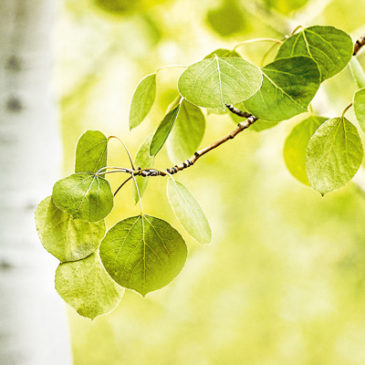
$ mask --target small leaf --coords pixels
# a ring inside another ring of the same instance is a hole
[[[340,188],[353,178],[360,166],[363,156],[363,150],[361,140],[355,126],[345,118],[332,118],[325,122],[318,128],[310,139],[307,148],[306,163],[307,175],[312,187],[318,191],[323,195],[329,192]]]
[[[77,145],[76,153],[75,172],[86,172],[93,173],[97,172],[100,168],[105,167],[107,163],[107,147],[108,141],[104,134],[99,131],[86,131],[80,138]]]
[[[365,132],[365,88],[363,88],[355,93],[354,100],[354,108],[356,117],[363,132]]]
[[[54,186],[52,196],[54,204],[60,209],[72,215],[76,219],[81,219],[92,222],[101,220],[109,214],[113,206],[113,194],[109,182],[103,178],[95,175],[78,173],[58,181]]]
[[[208,222],[199,204],[182,183],[177,182],[170,178],[167,184],[167,193],[170,204],[177,218],[191,236],[201,243],[209,243],[211,239],[211,230]]]
[[[353,50],[353,46],[351,37],[343,31],[331,26],[312,26],[304,29],[290,37],[283,43],[279,49],[276,59],[297,56],[306,56],[311,58],[317,63],[321,76],[321,82],[333,76],[342,70],[348,63],[352,56]]]
[[[123,288],[120,287],[112,280],[103,267],[97,254],[95,253],[82,260],[60,264],[56,271],[55,283],[56,289],[60,296],[81,315],[88,318],[93,319],[98,316],[111,311],[118,305],[124,292]]]
[[[188,67],[179,78],[178,87],[180,94],[190,102],[198,106],[210,108],[225,108],[225,104],[235,104],[247,99],[257,92],[261,85],[262,81],[262,75],[259,68],[239,57],[220,57],[216,55],[214,58],[207,58]]]
[[[286,139],[284,147],[284,159],[287,167],[291,174],[298,180],[304,184],[310,186],[306,171],[306,151],[309,140],[315,131],[327,118],[316,116],[310,116],[295,126]]]
[[[133,289],[144,295],[151,291],[161,288],[168,284],[181,270],[186,260],[187,250],[184,240],[179,233],[166,222],[160,219],[147,215],[143,215],[125,219],[117,224],[109,230],[102,242],[100,248],[100,256],[106,270],[117,283],[127,288]]]
[[[143,121],[150,111],[155,99],[156,93],[156,74],[150,74],[140,81],[136,89],[133,96],[130,109],[129,124],[130,130],[136,127]]]
[[[93,223],[72,218],[72,216],[58,209],[54,204],[51,197],[46,197],[38,206],[35,213],[36,228],[40,239],[45,249],[57,258],[62,262],[73,261],[83,259],[92,253],[98,248],[99,244],[105,233],[105,225],[103,221]]]
[[[168,153],[171,160],[177,163],[185,160],[191,157],[198,148],[204,135],[205,129],[205,118],[200,108],[184,100],[183,100],[174,126],[167,143]]]
[[[207,59],[216,57],[216,56],[221,58],[234,57],[240,57],[240,56],[236,51],[227,49],[219,48],[207,55],[204,59]]]
[[[307,57],[294,57],[292,58],[286,58],[277,60],[267,65],[263,68],[264,80],[261,88],[254,96],[247,100],[244,104],[249,111],[257,117],[269,121],[280,121],[288,119],[307,110],[309,104],[315,95],[319,87],[319,72],[315,62],[311,59]]]
[[[171,131],[173,127],[180,110],[180,103],[178,106],[167,114],[161,122],[156,131],[152,139],[150,147],[150,156],[156,156],[163,146]]]
[[[351,61],[350,62],[350,68],[354,79],[359,88],[365,88],[365,72],[359,61],[356,57],[352,57]]]
[[[135,161],[134,163],[136,167],[145,168],[152,168],[154,161],[154,157],[150,155],[150,147],[152,139],[152,136],[149,136],[143,143],[140,147],[136,155]],[[147,186],[149,178],[147,177],[136,176],[135,178],[141,195],[142,196]],[[136,204],[139,200],[139,197],[136,188],[134,196]]]

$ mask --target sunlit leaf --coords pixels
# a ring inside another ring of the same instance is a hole
[[[216,56],[221,58],[234,57],[240,57],[240,56],[236,51],[227,49],[219,48],[208,54],[204,59],[215,58]]]
[[[365,132],[365,88],[363,88],[355,93],[354,100],[354,108],[357,119],[362,130]]]
[[[81,219],[92,222],[101,220],[109,214],[113,206],[113,194],[109,182],[103,178],[92,174],[87,174],[77,173],[58,181],[54,186],[52,196],[54,204],[60,209],[70,214],[77,219]]]
[[[306,166],[308,179],[314,189],[318,191],[323,195],[341,187],[351,180],[359,168],[363,157],[363,150],[361,140],[355,126],[345,118],[332,118],[325,122],[318,128],[310,139],[307,147]]]
[[[319,87],[319,72],[315,62],[311,59],[307,57],[295,57],[291,58],[285,58],[277,60],[267,65],[263,68],[264,80],[261,88],[254,96],[243,103],[250,112],[260,119],[264,119],[270,121],[279,121],[288,119],[307,110],[309,104],[315,95]]]
[[[291,174],[302,183],[310,186],[306,171],[306,151],[309,140],[315,131],[322,123],[328,119],[313,115],[296,125],[286,139],[284,147],[284,159],[287,167]]]
[[[225,107],[225,104],[231,104],[238,103],[249,98],[260,88],[262,81],[262,75],[259,68],[239,57],[222,57],[216,56],[212,58],[205,59],[188,67],[179,78],[178,87],[180,94],[186,98],[189,102],[202,107],[212,108]]]
[[[150,147],[150,155],[155,157],[161,149],[165,143],[173,127],[180,110],[180,104],[168,113],[161,122],[156,131],[152,139]]]
[[[136,155],[134,163],[136,167],[145,168],[152,168],[154,161],[154,157],[150,155],[150,147],[152,139],[152,136],[149,136],[143,143],[140,147]],[[149,178],[147,177],[136,176],[135,178],[141,195],[142,196],[147,186]],[[139,197],[136,188],[135,190],[135,201],[137,204]]]
[[[183,100],[174,126],[167,142],[168,153],[171,160],[177,163],[185,160],[191,157],[198,148],[204,135],[205,129],[205,118],[200,108],[184,100]]]
[[[353,76],[359,88],[365,88],[365,72],[362,66],[359,61],[356,57],[352,57],[352,58],[349,64]]]
[[[129,126],[130,130],[138,126],[145,118],[148,114],[154,102],[156,94],[156,74],[152,74],[145,77],[138,85],[134,93],[131,104],[129,118]]]
[[[75,172],[88,172],[92,173],[97,172],[101,168],[106,166],[107,162],[107,147],[108,141],[104,134],[99,131],[86,131],[80,138],[77,145],[76,153]]]
[[[144,295],[149,292],[163,287],[169,283],[181,270],[186,260],[187,250],[184,240],[179,233],[166,222],[160,219],[146,215],[128,218],[118,223],[109,230],[102,242],[100,248],[100,256],[105,268],[115,281],[121,285],[127,288],[133,289]]]
[[[320,71],[322,81],[333,76],[342,70],[348,63],[352,57],[353,47],[351,37],[343,31],[331,26],[314,26],[305,28],[288,38],[280,47],[276,59],[297,56],[306,56],[312,58],[317,64]]]
[[[57,208],[50,197],[46,197],[38,206],[35,212],[35,219],[37,231],[40,239],[45,249],[61,261],[61,262],[74,261],[84,258],[92,253],[98,248],[99,244],[105,233],[105,226],[104,221],[94,222],[89,222],[77,219],[73,219],[73,217]]]
[[[124,291],[120,286],[115,283],[105,270],[96,252],[86,258],[78,261],[65,263],[59,265],[56,271],[55,283],[56,289],[60,296],[81,315],[88,318],[93,319],[98,316],[104,314],[113,310],[119,303]]]
[[[170,204],[175,214],[179,221],[184,227],[188,233],[200,243],[209,243],[211,239],[211,230],[208,222],[199,204],[183,184],[170,178],[167,184],[167,193]]]

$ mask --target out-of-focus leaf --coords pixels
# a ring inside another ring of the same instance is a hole
[[[355,93],[354,100],[354,108],[357,119],[362,130],[365,132],[365,88],[363,88]]]
[[[360,63],[356,57],[352,57],[351,61],[350,62],[350,68],[354,78],[359,88],[365,88],[365,72]]]

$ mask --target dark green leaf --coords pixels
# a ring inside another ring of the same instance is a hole
[[[354,108],[357,119],[362,130],[365,132],[365,88],[363,88],[355,93],[354,100]]]

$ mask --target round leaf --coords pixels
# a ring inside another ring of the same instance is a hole
[[[333,76],[342,70],[348,63],[352,57],[353,49],[353,45],[351,37],[343,31],[331,26],[313,26],[304,29],[288,38],[279,49],[276,59],[297,56],[306,56],[312,58],[317,64],[320,71],[322,81]]]
[[[92,222],[101,220],[109,214],[113,206],[113,194],[109,182],[103,178],[95,175],[78,173],[58,181],[54,186],[52,195],[53,201],[58,208],[70,214],[77,219],[81,219]]]
[[[244,103],[246,109],[260,119],[264,119],[268,121],[280,121],[288,119],[307,110],[309,104],[315,95],[319,87],[319,72],[316,63],[311,59],[307,57],[295,57],[276,60],[263,68],[264,79],[261,89],[253,96]]]
[[[211,230],[208,222],[199,204],[183,184],[172,179],[169,179],[167,185],[167,193],[170,204],[175,214],[179,221],[184,227],[188,233],[200,243],[209,243],[211,239]]]
[[[214,108],[220,107],[224,108],[226,104],[231,104],[238,103],[249,98],[260,88],[262,81],[262,75],[260,69],[246,61],[240,57],[221,57],[217,56],[205,59],[188,67],[179,78],[178,85],[179,92],[183,96],[190,102],[201,107]]]
[[[362,130],[365,132],[365,88],[363,88],[355,93],[354,100],[354,108],[357,119]]]
[[[334,118],[326,121],[318,128],[310,139],[307,147],[306,166],[308,178],[313,188],[320,192],[323,195],[341,187],[353,178],[360,166],[363,156],[363,150],[361,140],[355,126],[345,118]]]
[[[74,261],[82,259],[94,252],[98,248],[99,244],[105,233],[105,225],[103,221],[93,223],[72,218],[72,216],[60,210],[54,205],[51,197],[46,197],[38,206],[35,213],[36,228],[40,239],[45,249],[61,261],[61,262]]]
[[[157,218],[146,215],[142,215],[126,219],[118,223],[109,230],[102,242],[100,248],[100,256],[105,268],[115,281],[121,285],[128,288],[133,289],[144,295],[149,292],[163,287],[169,283],[181,270],[186,260],[187,250],[184,240],[179,233],[166,222]]]
[[[118,305],[124,292],[122,288],[117,285],[107,273],[103,267],[97,254],[95,253],[82,260],[60,264],[56,270],[55,285],[57,291],[61,297],[81,315],[88,318],[93,319],[98,316],[111,311]]]

